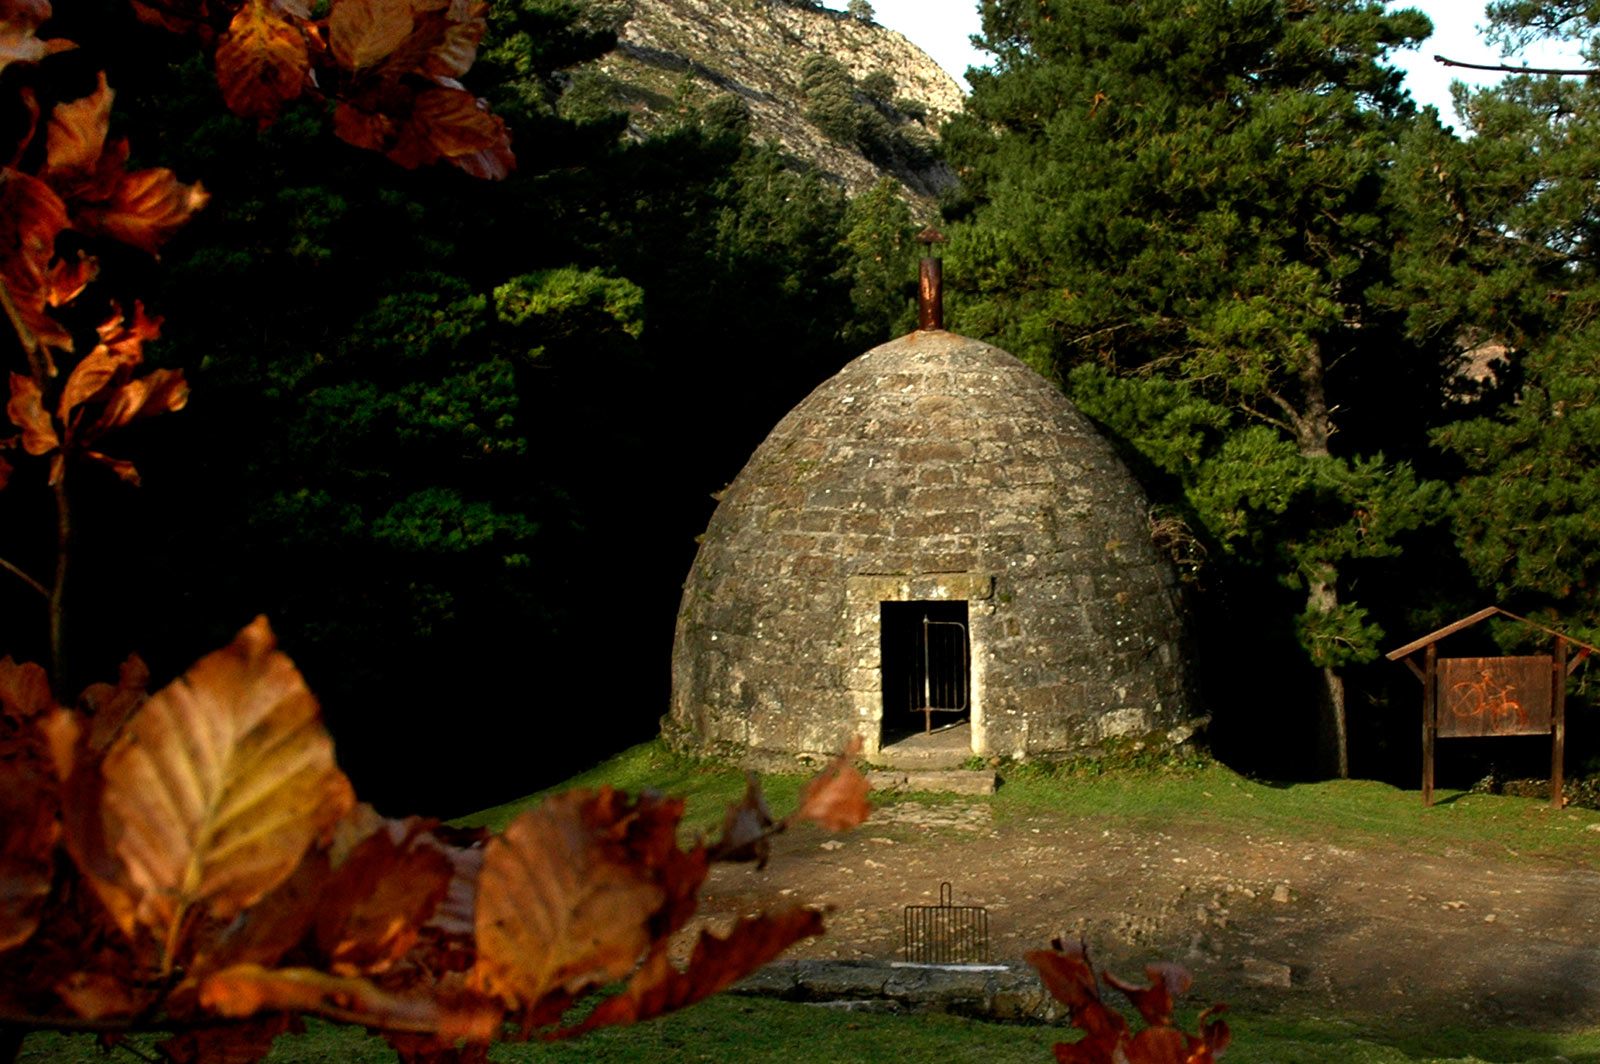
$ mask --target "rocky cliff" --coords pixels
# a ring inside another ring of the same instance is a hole
[[[962,91],[956,80],[902,35],[877,24],[798,0],[634,0],[632,14],[620,28],[618,48],[574,77],[583,97],[593,100],[598,92],[629,112],[631,131],[641,136],[688,107],[747,116],[756,139],[776,141],[787,154],[855,194],[888,174],[901,182],[921,214],[954,178],[937,153],[937,132],[942,122],[962,106]]]

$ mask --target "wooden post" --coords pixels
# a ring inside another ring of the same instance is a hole
[[[1567,672],[1567,640],[1557,635],[1555,642],[1552,683],[1552,729],[1551,802],[1553,808],[1560,809],[1563,805],[1564,735],[1565,729],[1564,715]]]
[[[1425,650],[1423,714],[1422,734],[1423,754],[1423,770],[1422,795],[1424,807],[1431,807],[1433,800],[1434,770],[1434,757],[1437,675],[1437,646],[1430,643]]]

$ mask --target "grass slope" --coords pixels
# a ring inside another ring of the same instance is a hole
[[[1192,761],[1148,764],[1093,762],[1061,767],[1004,766],[1000,791],[986,798],[913,795],[917,801],[989,801],[999,822],[1047,813],[1086,820],[1117,819],[1125,824],[1169,832],[1287,832],[1348,847],[1400,840],[1422,852],[1476,852],[1592,862],[1600,848],[1600,812],[1550,809],[1545,802],[1441,791],[1434,809],[1422,809],[1419,794],[1364,780],[1284,785],[1249,780],[1211,762]],[[881,1064],[886,1060],[1048,1064],[1052,1042],[1072,1039],[1076,1032],[1056,1027],[1001,1025],[944,1016],[891,1016],[851,1013],[817,1006],[723,996],[656,1022],[600,1032],[575,1043],[496,1046],[491,1060],[535,1064],[700,1064]],[[1280,1014],[1230,1016],[1236,1037],[1225,1058],[1229,1064],[1432,1064],[1600,1062],[1600,1031],[1548,1032],[1495,1028],[1378,1026],[1338,1016]],[[686,798],[685,833],[710,833],[746,786],[742,771],[679,757],[656,742],[633,747],[564,783],[559,789],[609,784],[632,793],[651,788]],[[304,1035],[279,1038],[270,1064],[395,1062],[384,1042],[359,1030],[312,1021]],[[18,1060],[31,1064],[75,1064],[106,1060],[89,1036],[30,1035]],[[502,829],[517,813],[540,802],[545,792],[458,820]],[[793,807],[803,776],[764,778],[769,803],[778,816]],[[129,1040],[143,1053],[154,1038]],[[1193,1014],[1181,1021],[1193,1031]]]

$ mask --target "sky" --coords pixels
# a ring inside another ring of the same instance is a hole
[[[1419,48],[1394,54],[1393,61],[1407,72],[1407,86],[1420,104],[1435,104],[1446,124],[1456,124],[1448,90],[1453,77],[1477,85],[1492,83],[1505,75],[1443,67],[1431,59],[1435,53],[1466,62],[1502,63],[1498,48],[1486,43],[1476,27],[1482,22],[1483,3],[1472,0],[1398,0],[1390,5],[1421,8],[1434,22],[1435,34]],[[980,29],[974,0],[872,0],[876,21],[905,35],[960,81],[967,67],[985,65],[989,57],[969,44],[969,37]],[[1579,66],[1575,48],[1563,51],[1553,49],[1527,58],[1532,65]],[[842,10],[846,0],[827,0],[826,6]]]

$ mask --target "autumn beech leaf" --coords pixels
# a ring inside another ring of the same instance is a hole
[[[266,1057],[279,1034],[302,1031],[304,1026],[288,1013],[276,1013],[254,1018],[248,1021],[187,1030],[156,1044],[166,1058],[177,1064],[254,1064]]]
[[[447,1002],[430,995],[390,994],[366,979],[336,976],[311,968],[272,969],[248,964],[230,967],[205,978],[199,988],[199,1003],[222,1017],[245,1018],[267,1010],[291,1010],[315,1013],[336,1020],[392,1030],[432,1035],[447,1043],[461,1038],[472,1042],[489,1042],[498,1028],[501,1012],[489,1002],[471,998],[458,1002]]]
[[[812,909],[792,908],[781,912],[740,919],[725,937],[702,932],[694,948],[687,968],[681,971],[672,966],[665,950],[657,950],[632,978],[622,992],[603,1001],[577,1026],[559,1033],[564,1037],[583,1033],[603,1026],[625,1025],[655,1017],[687,1006],[718,992],[779,956],[787,947],[804,938],[823,933],[822,915]]]
[[[305,88],[310,71],[310,57],[305,38],[297,26],[282,16],[263,0],[248,0],[234,17],[215,54],[217,79],[226,104],[236,115],[257,119],[264,125],[276,118],[284,106],[299,97]]]
[[[870,787],[867,778],[850,762],[859,752],[861,741],[858,735],[846,751],[832,761],[819,773],[803,785],[794,819],[812,821],[827,830],[836,832],[851,829],[863,823],[872,811],[867,799]]]
[[[417,943],[422,929],[447,894],[455,868],[445,854],[422,841],[428,824],[416,818],[392,824],[361,842],[330,878],[318,907],[315,929],[316,942],[331,971],[338,975],[380,974],[392,966]]]
[[[488,165],[487,160],[476,158],[484,153],[503,162],[507,169],[496,176],[504,177],[514,163],[509,151],[509,134],[502,120],[487,109],[486,104],[449,79],[438,79],[439,85],[418,93],[407,121],[399,127],[395,143],[385,152],[389,159],[408,169],[440,161],[477,160],[478,165]]]
[[[762,792],[759,777],[755,772],[748,770],[746,790],[740,802],[727,808],[719,837],[710,848],[711,860],[732,862],[755,862],[758,870],[764,868],[770,856],[770,836],[780,828],[775,824]]]
[[[189,387],[180,370],[159,369],[121,385],[107,400],[103,410],[79,438],[84,442],[89,442],[110,431],[140,419],[180,410],[186,405],[189,394]]]
[[[1056,1043],[1052,1049],[1059,1064],[1211,1064],[1231,1040],[1227,1024],[1211,1018],[1226,1007],[1216,1006],[1201,1015],[1199,1037],[1171,1026],[1172,994],[1188,987],[1188,973],[1175,964],[1150,965],[1146,970],[1153,985],[1139,988],[1108,976],[1106,982],[1129,996],[1149,1026],[1133,1036],[1125,1019],[1103,1003],[1098,993],[1096,977],[1083,946],[1055,940],[1049,950],[1030,951],[1024,959],[1038,971],[1047,991],[1068,1008],[1071,1023],[1085,1032],[1085,1037],[1074,1043]]]
[[[48,365],[48,348],[72,350],[72,335],[45,310],[56,287],[51,281],[56,238],[69,225],[66,205],[43,180],[14,170],[0,171],[0,249],[0,298],[26,351],[43,353]]]
[[[318,706],[290,659],[279,651],[265,618],[257,618],[227,647],[206,656],[140,707],[104,756],[102,807],[109,846],[122,864],[136,900],[135,919],[156,937],[164,969],[174,964],[190,912],[198,906],[223,919],[248,906],[289,877],[314,839],[332,826],[353,801],[348,782],[335,765],[331,740],[319,720]]]
[[[33,378],[12,372],[10,376],[10,397],[6,408],[8,419],[22,431],[22,446],[29,455],[41,456],[59,448],[60,441],[50,415],[43,409],[41,388]]]
[[[42,40],[35,37],[35,30],[51,16],[51,5],[45,0],[3,0],[0,4],[0,72],[13,63],[34,63],[50,54],[75,47],[70,41],[58,39]]]
[[[556,796],[515,818],[502,835],[489,841],[479,879],[476,915],[477,962],[473,974],[474,987],[501,998],[510,1008],[531,1008],[551,992],[573,993],[627,976],[651,944],[648,922],[667,900],[667,890],[631,861],[616,843],[617,831],[629,811],[614,804],[609,787],[598,792],[574,791]]]
[[[376,65],[401,46],[414,29],[411,0],[336,0],[328,17],[329,46],[336,61],[347,71],[357,72]]]
[[[86,97],[56,105],[52,111],[46,133],[46,166],[42,174],[54,184],[84,179],[93,173],[99,166],[109,129],[111,109],[114,95],[107,82],[105,72],[100,72],[95,92]]]
[[[105,236],[139,248],[153,255],[208,201],[209,196],[199,182],[189,185],[179,182],[171,170],[162,167],[122,174],[110,196],[76,206],[71,215],[75,228],[87,234]]]

